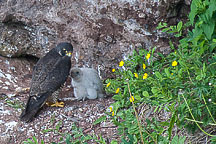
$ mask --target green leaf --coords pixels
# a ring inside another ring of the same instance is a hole
[[[182,28],[183,22],[181,21],[180,21],[177,26],[178,33]]]
[[[117,140],[113,140],[112,139],[111,144],[118,144],[118,141]]]
[[[181,35],[181,33],[176,34],[173,36],[177,37],[180,37]]]
[[[164,28],[162,31],[162,32],[166,32],[170,30],[169,26],[168,28]]]
[[[211,40],[215,43],[216,43],[216,39]]]
[[[206,66],[204,62],[203,65],[203,72],[206,72]]]
[[[156,77],[159,78],[160,81],[162,81],[162,76],[158,71],[156,72],[155,73]]]
[[[174,50],[175,48],[171,40],[169,42],[170,48]]]
[[[156,29],[160,29],[164,27],[163,26],[161,22],[160,22],[156,28]]]
[[[152,89],[151,90],[153,94],[157,94],[158,93],[158,89],[156,87],[152,87]]]
[[[130,71],[128,71],[128,74],[131,76],[129,77],[134,77],[134,74]]]
[[[144,56],[145,54],[145,50],[141,49],[140,51],[139,49],[139,54],[140,56]]]
[[[165,107],[162,105],[161,105],[158,111],[159,113],[162,109],[163,108]]]
[[[115,94],[112,98],[115,100],[122,100],[122,96],[118,94],[116,96]]]
[[[172,131],[174,124],[176,120],[175,112],[172,116],[171,121],[170,119],[170,124],[168,130],[169,135],[169,139],[170,139],[172,135]]]
[[[102,122],[103,121],[105,121],[107,117],[105,116],[106,115],[102,116],[96,120],[94,121],[93,125],[95,125]]]
[[[46,129],[41,132],[46,133],[51,131],[55,131],[52,129]]]
[[[182,67],[178,72],[178,77],[182,77],[183,69]]]
[[[197,12],[197,4],[196,6],[197,2],[196,0],[193,0],[191,4],[191,10],[189,16],[190,21],[193,27],[193,25],[195,16],[196,16]]]
[[[167,23],[162,23],[160,22],[157,27],[156,29],[160,29],[166,27],[167,27]]]
[[[186,68],[187,67],[186,63],[182,60],[178,60],[179,64],[184,68]]]
[[[202,26],[202,28],[207,38],[210,40],[213,33],[215,29],[214,30],[215,26],[215,21],[211,19],[212,20],[207,23],[204,23]]]
[[[165,121],[164,122],[160,122],[161,126],[165,126],[168,127],[169,126],[169,122]]]
[[[134,98],[135,96],[135,100],[139,101],[141,98],[139,95],[135,95]]]
[[[200,75],[196,76],[196,80],[200,81],[201,79],[202,81],[202,77],[203,76]]]
[[[152,56],[157,48],[156,45],[152,50],[152,54],[151,54]]]
[[[183,137],[180,136],[179,139],[178,144],[184,144],[185,142],[186,137],[185,136]]]
[[[156,113],[159,107],[160,106],[156,106],[154,110],[154,113]]]
[[[215,0],[210,0],[210,2],[208,10],[209,15],[211,18],[213,14],[216,10],[216,5]]]
[[[142,94],[144,97],[149,97],[149,93],[147,91],[143,91]]]
[[[35,136],[33,136],[33,141],[34,139],[35,144],[38,144],[37,140]]]
[[[165,72],[168,78],[170,75],[169,68],[165,68]]]
[[[212,136],[210,140],[213,142],[216,142],[216,136]],[[213,144],[213,143],[212,142],[212,144]]]
[[[178,144],[178,137],[179,136],[175,135],[172,140],[171,143],[172,144]]]
[[[69,133],[66,137],[66,144],[71,144],[70,140],[72,139],[71,135]]]
[[[183,137],[180,136],[179,139],[177,135],[175,135],[172,140],[171,143],[172,144],[184,144],[186,137],[185,136]]]
[[[163,54],[159,52],[156,53],[162,58],[165,58]]]
[[[31,139],[28,139],[27,142],[31,144],[35,144],[34,143]]]

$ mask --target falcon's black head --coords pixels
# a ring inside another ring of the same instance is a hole
[[[71,76],[75,81],[79,81],[83,74],[84,73],[80,70],[82,69],[76,68],[72,68],[70,72]]]
[[[64,42],[60,43],[59,43],[56,48],[55,48],[58,53],[62,56],[67,56],[71,57],[73,51],[73,47],[70,43]]]

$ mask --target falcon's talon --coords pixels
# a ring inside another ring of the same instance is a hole
[[[49,102],[44,103],[48,106],[50,106],[54,103]]]
[[[25,87],[27,88],[22,88],[22,91],[29,91],[30,89],[30,87]]]
[[[50,106],[55,107],[64,107],[64,102],[58,102],[58,101],[55,103],[50,105]]]
[[[15,90],[17,94],[18,93],[25,93],[30,91],[30,87],[22,88],[20,87]]]

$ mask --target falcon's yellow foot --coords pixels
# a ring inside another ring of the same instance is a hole
[[[29,92],[30,88],[31,87],[22,88],[20,87],[16,89],[16,93],[23,93],[26,92],[24,93]]]
[[[64,102],[60,102],[56,101],[56,103],[54,103],[46,102],[47,105],[53,107],[64,107]]]
[[[22,91],[29,91],[30,89],[30,87],[26,87],[28,88],[22,88]]]

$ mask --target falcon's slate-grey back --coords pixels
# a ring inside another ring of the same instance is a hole
[[[64,42],[57,44],[57,47],[54,48],[47,53],[44,57],[40,58],[36,65],[34,66],[31,84],[29,96],[27,103],[25,108],[20,116],[20,119],[27,122],[32,120],[32,119],[36,114],[40,108],[44,105],[45,102],[48,102],[55,103],[57,99],[57,94],[58,94],[61,87],[65,82],[69,74],[69,73],[71,66],[71,57],[73,49],[73,47],[70,43]]]

